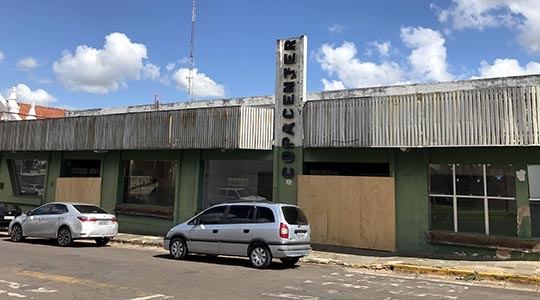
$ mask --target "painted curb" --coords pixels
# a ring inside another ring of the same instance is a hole
[[[454,277],[458,280],[469,281],[477,281],[481,280],[492,281],[501,281],[517,283],[534,284],[540,284],[540,275],[536,275],[514,274],[498,272],[486,272],[467,269],[451,268],[427,266],[416,265],[412,264],[394,263],[368,264],[357,264],[347,263],[340,260],[315,258],[306,257],[301,260],[307,263],[340,265],[348,267],[359,268],[374,270],[386,270],[400,272],[419,274],[425,274],[448,277]]]

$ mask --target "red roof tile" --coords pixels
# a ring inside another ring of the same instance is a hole
[[[65,110],[61,109],[41,106],[36,105],[35,107],[36,113],[36,118],[39,119],[57,118],[61,118],[65,117]],[[31,106],[30,104],[22,103],[18,103],[20,108],[19,113],[19,114],[23,120],[26,119],[27,116],[30,110]]]

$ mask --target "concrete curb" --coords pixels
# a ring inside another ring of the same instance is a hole
[[[483,280],[490,281],[498,281],[527,284],[540,284],[540,276],[536,275],[512,274],[497,272],[488,272],[465,269],[438,267],[425,266],[409,264],[397,263],[365,264],[352,264],[339,260],[314,258],[306,257],[301,260],[306,263],[323,264],[330,264],[362,269],[377,270],[385,270],[408,273],[419,274],[425,274],[449,277],[454,277],[458,280],[469,281],[479,281]]]

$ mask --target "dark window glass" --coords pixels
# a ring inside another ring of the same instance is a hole
[[[52,208],[50,212],[50,214],[63,214],[68,212],[68,211],[67,207],[63,204],[55,204]]]
[[[257,207],[256,220],[257,223],[273,223],[275,222],[275,218],[273,212],[270,208],[266,207]]]
[[[124,181],[124,196],[123,203],[150,205],[171,207],[174,205],[176,168],[176,163],[172,161],[136,161],[132,160],[126,162]]]
[[[225,208],[226,210],[226,206],[217,206],[219,207],[214,207],[204,212],[200,217],[200,224],[207,224],[205,225],[214,224],[221,224],[223,223]]]
[[[47,204],[33,210],[31,214],[34,215],[44,215],[49,214],[54,205],[52,204]]]
[[[42,197],[44,193],[45,177],[47,169],[47,160],[27,159],[23,159],[21,160],[7,160],[14,194],[18,196]]]
[[[453,199],[450,197],[430,197],[431,205],[431,230],[454,231],[453,203]]]
[[[478,233],[485,234],[485,225],[484,204],[484,200],[482,199],[458,198],[457,201],[458,225],[458,231],[461,232]]]
[[[101,213],[108,214],[108,212],[101,208],[93,205],[74,205],[75,209],[76,209],[81,213],[85,214],[86,213]]]
[[[488,196],[507,197],[515,197],[515,173],[512,164],[508,164],[506,165],[486,165],[486,176],[487,190]]]
[[[15,212],[21,212],[21,211],[20,207],[15,204],[11,203],[0,203],[0,213]]]
[[[513,236],[517,236],[517,214],[516,201],[514,200],[488,199],[489,215],[490,235]]]
[[[453,195],[453,172],[451,164],[429,164],[429,184],[430,188],[429,192],[432,194],[438,194]]]
[[[531,224],[531,229],[533,238],[534,237],[540,237],[540,201],[530,201]]]
[[[456,191],[457,195],[467,195],[484,196],[484,187],[483,168],[483,164],[455,164],[456,182]]]
[[[253,220],[254,206],[242,205],[231,205],[228,214],[228,223],[232,224],[235,223],[249,223],[253,222]]]
[[[273,176],[273,166],[272,161],[266,160],[205,160],[204,180],[201,205],[202,209],[218,204],[232,201],[240,199],[245,200],[272,200]]]
[[[307,225],[308,223],[307,217],[305,215],[302,210],[296,207],[292,206],[284,206],[280,209],[282,209],[285,219],[289,225]]]

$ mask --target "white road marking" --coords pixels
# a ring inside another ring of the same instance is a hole
[[[126,299],[129,300],[141,300],[158,299],[171,299],[175,297],[171,296],[168,296],[160,294],[155,294],[157,295],[153,295],[145,297],[134,298]]]
[[[51,290],[41,287],[40,288],[27,290],[29,291],[39,293],[53,293],[59,291],[57,290]]]
[[[8,284],[10,288],[14,289],[18,289],[22,287],[29,286],[25,284],[21,284],[14,282],[7,281],[3,280],[0,280],[0,283],[4,283]]]
[[[261,295],[266,296],[278,298],[281,298],[297,300],[317,300],[320,298],[318,297],[302,295],[290,294],[279,293],[275,294],[269,293],[264,293]]]
[[[0,290],[0,294],[7,294],[7,296],[12,297],[23,298],[27,298],[25,297],[27,296],[16,293],[10,292],[4,290]]]

